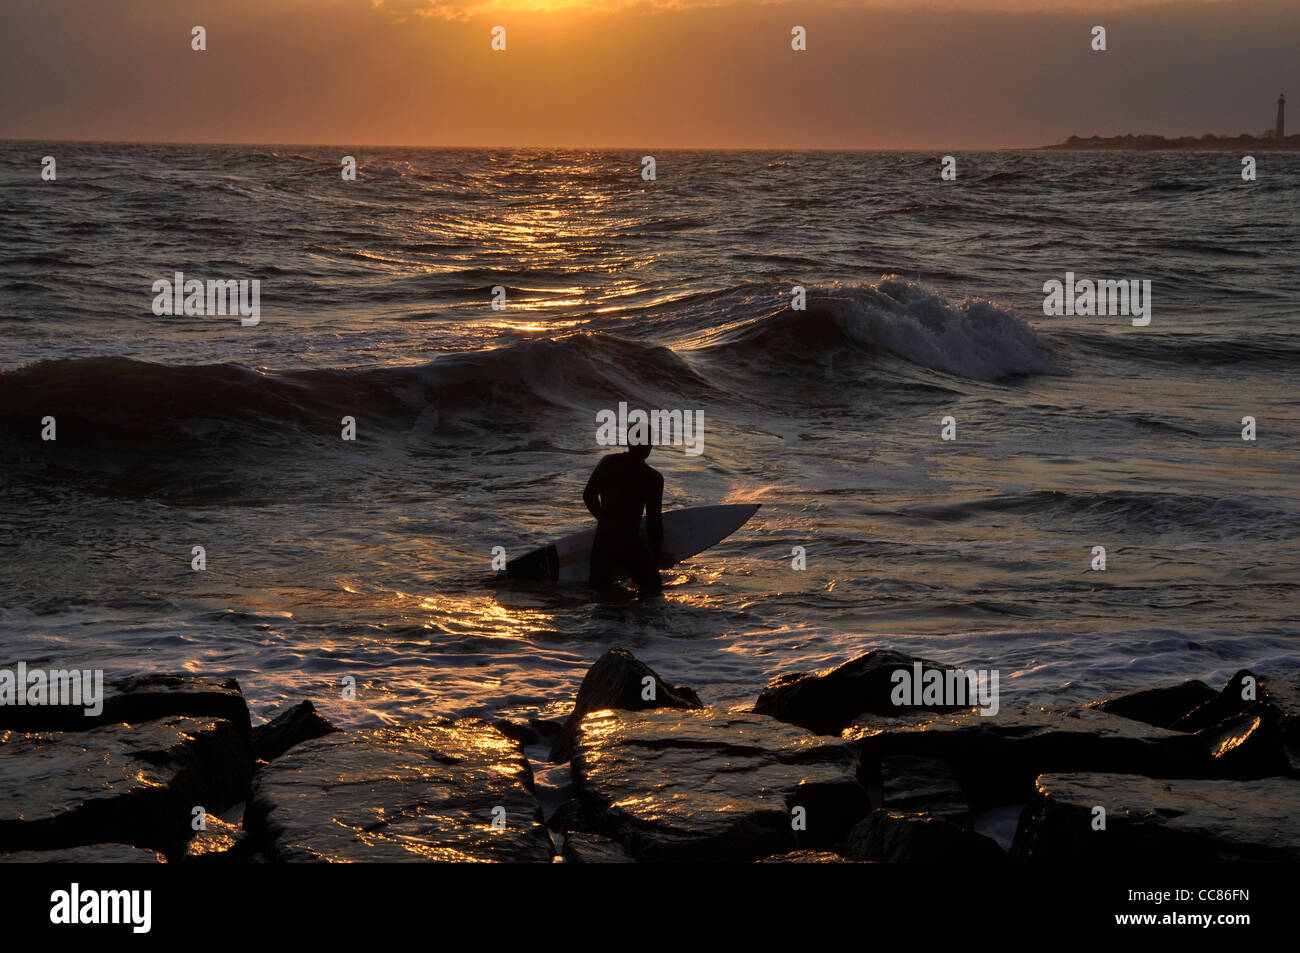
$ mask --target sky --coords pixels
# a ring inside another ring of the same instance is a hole
[[[161,0],[0,0],[0,138],[79,140],[417,146],[962,150],[1031,147],[1077,135],[1258,133],[1273,126],[1279,92],[1300,106],[1300,0],[1213,0],[1135,5],[1124,0],[854,0]],[[791,29],[798,24],[807,30],[807,51],[791,50]],[[1105,26],[1108,50],[1092,51],[1092,27]],[[205,27],[207,51],[191,50],[191,29]],[[505,27],[505,52],[490,48],[495,26]]]

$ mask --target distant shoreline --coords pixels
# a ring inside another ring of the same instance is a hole
[[[1164,150],[1173,151],[1300,151],[1300,134],[1287,136],[1279,140],[1271,135],[1266,137],[1245,135],[1230,137],[1211,136],[1199,137],[1188,136],[1170,139],[1160,135],[1130,135],[1102,137],[1096,135],[1086,138],[1072,136],[1063,143],[1038,147],[1037,151],[1091,151],[1095,150],[1158,151]]]

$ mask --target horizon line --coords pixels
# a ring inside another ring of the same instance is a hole
[[[829,146],[723,146],[709,145],[687,146],[605,145],[574,144],[558,145],[535,144],[495,145],[469,144],[431,144],[284,142],[208,140],[86,139],[31,137],[0,137],[0,143],[41,143],[87,145],[226,146],[241,147],[297,148],[396,149],[498,150],[509,149],[543,150],[637,151],[652,148],[662,151],[770,152],[938,152],[945,153],[1016,151],[1030,151],[1046,148],[1042,145],[1028,146],[966,147],[962,148],[902,146],[897,147]]]

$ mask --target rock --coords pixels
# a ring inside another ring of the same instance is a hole
[[[848,836],[844,851],[848,857],[872,862],[938,864],[959,866],[977,870],[1009,864],[1008,855],[990,838],[936,817],[877,810],[856,825]]]
[[[580,724],[571,765],[575,790],[593,831],[618,841],[641,861],[749,861],[802,848],[832,846],[870,809],[865,792],[854,778],[846,745],[764,716],[711,710],[663,710],[634,712],[599,711],[587,715]],[[804,827],[794,831],[796,817]]]
[[[591,829],[586,819],[580,802],[575,798],[571,798],[559,804],[547,820],[547,824],[550,829],[561,832],[577,832],[590,833]]]
[[[1170,725],[1177,730],[1189,732],[1197,732],[1244,713],[1260,703],[1258,685],[1258,678],[1247,670],[1240,670],[1231,677],[1229,681],[1219,693],[1196,707]],[[1249,700],[1243,699],[1244,681],[1248,678],[1254,681],[1256,699]]]
[[[1255,764],[1254,771],[1300,777],[1300,676],[1277,678],[1257,677],[1246,669],[1234,674],[1222,691],[1177,721],[1173,727],[1183,731],[1204,732],[1216,726],[1231,734],[1231,724],[1257,717],[1261,722],[1256,755],[1250,759]],[[1269,743],[1278,749],[1274,752],[1262,751]],[[1243,776],[1264,776],[1257,773]]]
[[[659,708],[696,709],[701,707],[700,699],[692,689],[668,684],[659,675],[623,648],[616,648],[609,651],[594,663],[585,676],[577,694],[574,710],[555,742],[549,760],[556,762],[568,761],[571,756],[574,735],[581,720],[589,712],[607,709],[636,711]],[[644,696],[647,678],[652,679],[655,689],[653,698],[648,700]]]
[[[840,855],[829,851],[801,850],[767,857],[761,859],[757,863],[848,863],[853,862]]]
[[[124,723],[131,724],[181,716],[208,719],[217,718],[227,720],[246,740],[250,735],[250,716],[238,682],[234,679],[211,679],[182,674],[150,674],[108,681],[103,686],[102,711],[97,715],[86,715],[82,706],[0,706],[0,728],[26,732],[42,732],[83,730],[107,724]]]
[[[1213,757],[1215,765],[1213,776],[1221,778],[1250,779],[1288,774],[1291,767],[1278,724],[1263,708],[1258,707],[1253,711],[1238,715],[1195,733]]]
[[[240,826],[228,822],[210,814],[205,820],[206,829],[195,833],[185,847],[184,853],[179,859],[188,862],[235,862],[244,860],[258,853],[257,843]]]
[[[158,852],[115,843],[104,843],[83,846],[49,850],[0,853],[0,863],[71,863],[75,864],[96,863],[118,864],[123,863],[164,863],[165,859]]]
[[[266,761],[274,760],[299,743],[329,734],[339,730],[317,713],[311,701],[305,700],[282,712],[265,724],[253,728],[251,734],[254,752],[259,759]]]
[[[769,683],[755,703],[754,712],[804,727],[819,734],[838,734],[860,716],[868,712],[884,715],[898,715],[905,712],[890,699],[895,689],[894,673],[902,669],[914,673],[916,664],[920,663],[922,671],[956,672],[953,668],[888,650],[877,650],[855,658],[835,668],[813,674],[795,673],[782,676]],[[930,704],[918,706],[909,705],[907,710],[954,711],[966,706]]]
[[[114,841],[166,852],[178,851],[191,834],[192,808],[202,806],[209,814],[227,809],[246,797],[253,768],[247,740],[225,719],[172,718],[135,725],[108,725],[77,733],[0,733],[0,758],[5,764],[6,784],[0,790],[0,850],[44,850]]]
[[[1300,857],[1300,780],[1275,778],[1247,782],[1192,779],[1161,780],[1115,773],[1042,775],[1038,780],[1034,797],[1023,816],[1012,852],[1015,858],[1033,863],[1069,864],[1086,863],[1181,864],[1267,862],[1296,862]],[[1104,807],[1106,830],[1093,830],[1095,807]]]
[[[243,825],[267,844],[274,861],[388,862],[393,861],[514,861],[551,862],[554,849],[533,795],[531,771],[519,745],[484,721],[464,721],[378,728],[353,734],[338,733],[306,742],[257,771]]]
[[[563,852],[564,860],[569,863],[637,863],[636,859],[623,848],[617,841],[598,835],[582,833],[571,833],[565,837]]]
[[[950,764],[946,760],[905,756],[889,756],[881,760],[882,803],[885,809],[898,813],[922,814],[946,820],[960,827],[967,828],[971,826],[970,808],[965,792],[961,787]]]
[[[1215,696],[1216,692],[1202,681],[1190,680],[1179,683],[1152,687],[1106,700],[1094,706],[1103,711],[1160,727],[1172,728],[1177,721]]]
[[[918,713],[895,719],[864,719],[843,734],[858,754],[865,784],[887,757],[900,755],[947,760],[975,809],[1029,800],[1035,777],[1045,772],[1076,771],[1111,771],[1162,776],[1212,775],[1216,768],[1203,739],[1089,708],[1060,712],[1002,708],[996,716],[983,716],[973,710],[956,714]]]
[[[513,721],[505,718],[492,721],[493,727],[509,738],[525,748],[541,744],[543,739],[539,731],[530,724]]]
[[[1265,687],[1269,704],[1278,714],[1277,725],[1289,764],[1289,773],[1294,777],[1300,777],[1300,674],[1283,678],[1270,678],[1266,680]]]

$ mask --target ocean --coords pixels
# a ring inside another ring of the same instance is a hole
[[[941,181],[939,155],[914,153],[654,152],[656,179],[644,180],[641,151],[166,146],[6,142],[0,158],[0,663],[238,677],[256,717],[304,697],[343,728],[453,715],[562,717],[588,665],[619,644],[710,703],[747,706],[772,676],[824,667],[882,646],[1000,673],[1002,704],[1073,705],[1141,685],[1201,677],[1217,687],[1243,666],[1266,675],[1300,670],[1300,423],[1300,155],[1262,153],[1252,182],[1234,153],[957,153],[957,180]],[[597,460],[596,413],[620,404],[703,414],[703,453],[658,448],[648,461],[665,475],[665,509],[720,502],[761,502],[757,515],[725,542],[667,573],[661,600],[599,600],[590,590],[503,582],[491,566],[496,546],[512,557],[590,523],[580,493]],[[1121,315],[1044,315],[1044,282],[1076,278],[1151,282],[1149,324]],[[260,316],[154,314],[155,281],[258,280]],[[55,156],[57,180],[40,180],[43,156]],[[343,155],[356,157],[356,181],[340,176]],[[342,440],[343,417],[355,420],[356,440]]]

